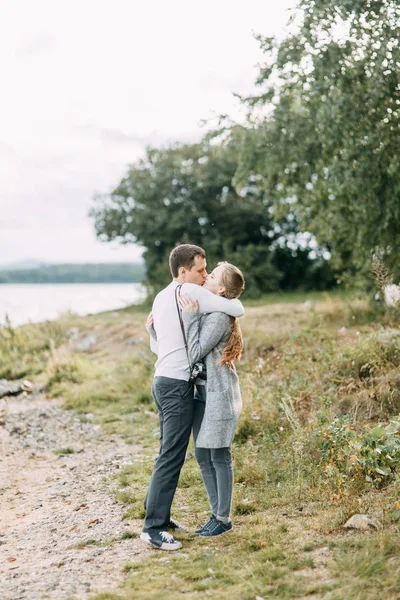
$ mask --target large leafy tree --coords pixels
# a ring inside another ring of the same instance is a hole
[[[286,246],[284,242],[286,236],[296,231],[297,224],[294,218],[288,219],[286,215],[277,221],[272,215],[271,204],[264,193],[250,176],[237,192],[231,182],[237,167],[236,150],[233,141],[229,144],[218,144],[205,140],[198,144],[173,146],[168,148],[148,149],[146,156],[131,167],[126,175],[111,195],[98,197],[92,210],[97,234],[104,241],[117,240],[123,243],[138,242],[144,246],[148,282],[155,291],[170,279],[168,267],[168,254],[175,245],[181,243],[193,243],[206,247],[209,266],[213,267],[218,260],[228,260],[243,269],[250,294],[254,294],[278,289],[280,281],[285,278],[293,283],[290,287],[297,287],[298,279],[294,276],[290,279],[288,271],[296,272],[296,265],[313,264],[308,257]],[[282,260],[282,253],[290,258],[289,263]],[[279,267],[285,263],[286,274]],[[279,246],[279,258],[276,250]]]
[[[259,37],[265,60],[260,69],[258,81],[261,93],[245,100],[249,106],[249,127],[233,129],[232,135],[241,141],[240,166],[235,177],[238,185],[251,175],[259,177],[259,184],[274,202],[276,211],[286,213],[288,202],[301,218],[303,226],[315,234],[320,242],[331,248],[333,261],[348,269],[350,274],[368,268],[372,251],[381,252],[400,278],[398,255],[400,248],[400,149],[399,139],[400,95],[400,3],[396,0],[300,0],[286,39],[279,44],[272,38]]]

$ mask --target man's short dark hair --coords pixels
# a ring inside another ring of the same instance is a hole
[[[171,273],[174,278],[177,278],[179,275],[179,268],[184,267],[189,270],[194,266],[195,258],[196,256],[200,256],[206,259],[206,254],[204,250],[200,247],[195,245],[187,244],[181,244],[173,249],[170,254],[169,259],[169,264]]]

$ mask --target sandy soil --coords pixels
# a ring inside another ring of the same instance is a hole
[[[112,495],[113,476],[125,465],[140,459],[140,448],[126,444],[116,436],[106,436],[99,427],[90,420],[83,422],[75,412],[62,410],[60,401],[47,399],[42,395],[4,399],[0,401],[0,594],[2,600],[76,599],[83,600],[94,593],[115,590],[124,577],[123,566],[153,551],[136,539],[120,539],[124,532],[140,532],[141,522],[122,520],[123,506],[115,502]],[[74,453],[58,455],[54,451],[70,447]]]

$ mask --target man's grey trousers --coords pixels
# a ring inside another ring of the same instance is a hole
[[[145,502],[146,513],[143,530],[144,532],[161,531],[166,529],[170,520],[170,512],[181,469],[184,463],[192,428],[194,404],[194,385],[187,381],[163,377],[155,377],[152,386],[152,393],[159,412],[160,432],[160,447],[151,478]]]

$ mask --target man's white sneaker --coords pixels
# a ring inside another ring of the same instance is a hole
[[[142,532],[140,536],[141,540],[154,547],[163,550],[172,551],[180,549],[182,545],[180,542],[174,539],[173,535],[165,531],[161,531],[159,532],[150,532],[148,533]]]

